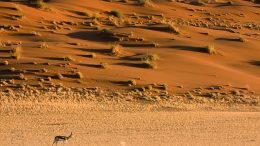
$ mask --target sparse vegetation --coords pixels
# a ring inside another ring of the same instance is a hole
[[[168,83],[170,88],[169,92],[177,90],[182,92],[190,87],[186,85],[192,77],[197,82],[197,76],[205,77],[205,81],[220,76],[219,72],[206,74],[202,70],[214,68],[214,62],[218,62],[222,58],[222,62],[228,59],[220,56],[222,52],[227,51],[226,57],[236,57],[230,59],[230,64],[235,64],[238,59],[256,66],[251,66],[252,74],[256,74],[254,69],[259,67],[259,58],[249,53],[256,53],[258,49],[240,49],[240,47],[250,47],[257,43],[259,26],[254,17],[259,16],[260,12],[249,12],[242,9],[235,12],[231,10],[237,8],[224,1],[208,4],[206,0],[198,0],[198,4],[204,5],[204,7],[186,5],[190,2],[181,0],[171,3],[165,1],[141,0],[104,0],[112,3],[94,1],[90,6],[83,2],[73,1],[73,5],[65,1],[59,5],[54,2],[49,3],[44,0],[30,0],[29,3],[19,2],[0,5],[3,15],[0,19],[3,23],[0,27],[1,36],[0,49],[0,93],[3,89],[10,88],[10,92],[16,92],[15,88],[22,89],[26,87],[40,87],[45,91],[52,89],[56,89],[77,83],[84,83],[84,86],[100,86],[105,88],[111,84],[115,84],[120,89],[139,88],[152,94],[148,98],[145,93],[131,91],[131,95],[139,94],[130,98],[140,98],[149,100],[173,98],[167,92],[167,84],[149,83],[158,81]],[[213,61],[213,64],[208,64],[200,67],[194,71],[187,69],[177,69],[177,67],[191,67],[202,62]],[[47,3],[54,8],[49,11],[43,11],[36,8],[45,8]],[[177,79],[175,83],[171,77],[171,73],[175,76],[183,78],[184,82]],[[229,12],[217,12],[214,7],[224,9],[229,8]],[[258,5],[247,2],[242,2],[251,6],[255,9]],[[18,10],[15,4],[24,8],[23,12]],[[154,8],[143,8],[139,6],[151,6],[153,2]],[[212,41],[216,45],[207,45],[207,41]],[[22,45],[14,41],[20,40],[25,41]],[[195,89],[192,89],[192,94],[196,99]],[[203,87],[199,92],[203,93],[207,89]],[[202,41],[206,41],[203,46],[198,46]],[[223,74],[228,75],[228,70],[223,70]],[[28,82],[24,82],[25,76],[29,78]],[[153,96],[154,93],[160,93],[158,97]],[[235,50],[237,46],[236,53],[232,54],[231,50]],[[207,54],[219,54],[214,57]],[[28,8],[25,4],[36,7]],[[109,5],[105,8],[101,3]],[[152,77],[160,77],[153,81]],[[217,46],[223,46],[219,51]],[[171,66],[174,61],[177,66]],[[184,84],[184,86],[175,86],[179,84]],[[16,81],[13,85],[10,80]],[[236,0],[234,4],[240,4]],[[37,14],[29,14],[33,11]],[[94,89],[92,93],[100,89]],[[66,6],[65,10],[60,8]],[[111,68],[113,69],[103,70],[102,69]],[[112,10],[113,6],[117,10]],[[159,68],[159,70],[149,70]],[[60,84],[63,81],[65,85]],[[222,94],[222,92],[213,94]],[[240,55],[245,52],[244,56]],[[186,15],[182,17],[182,13]]]

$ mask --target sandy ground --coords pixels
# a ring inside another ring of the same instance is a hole
[[[50,113],[30,115],[2,115],[0,122],[0,145],[7,146],[50,146],[55,135],[67,135],[73,131],[73,138],[64,144],[60,143],[59,145],[75,146],[98,145],[125,146],[134,146],[141,145],[148,146],[193,145],[245,145],[256,146],[260,144],[260,112],[168,112],[164,111],[156,112],[137,112],[133,113],[129,112],[103,111],[88,111],[80,114],[64,113],[60,114]]]

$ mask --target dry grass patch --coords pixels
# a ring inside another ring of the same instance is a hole
[[[152,6],[152,0],[137,0],[138,4],[145,7],[148,6]]]
[[[47,5],[47,3],[46,3],[42,0],[30,0],[29,3],[30,5],[36,8],[40,8],[41,9],[49,7]]]
[[[62,59],[65,61],[75,61],[75,59],[71,56],[67,56]]]
[[[109,68],[108,65],[109,64],[105,62],[101,62],[99,65],[100,68],[105,69]]]
[[[146,68],[153,69],[157,69],[157,63],[152,61],[146,60],[142,62],[142,65]]]
[[[9,65],[9,63],[6,59],[5,61],[1,61],[0,64],[0,65],[4,65],[5,66]]]
[[[12,48],[10,52],[11,53],[11,57],[16,59],[19,60],[21,58],[22,54],[22,50],[21,46],[16,46]]]
[[[174,23],[162,23],[166,25],[169,31],[176,34],[180,34],[180,31],[178,27],[176,27]]]
[[[109,51],[112,56],[117,56],[121,53],[122,47],[122,46],[118,44],[114,44],[114,46],[113,44],[109,50]]]
[[[132,80],[127,81],[128,86],[136,86],[137,84],[136,80],[132,79]]]
[[[141,57],[142,65],[143,67],[152,69],[156,69],[157,68],[157,64],[156,60],[157,62],[160,58],[157,54],[153,54],[147,53]]]
[[[119,18],[123,16],[123,15],[120,11],[116,10],[113,10],[109,12],[110,14],[114,16]]]
[[[84,77],[82,73],[80,72],[76,72],[75,77],[79,79],[82,79]]]
[[[215,48],[214,45],[209,45],[205,47],[204,50],[206,53],[211,54],[218,54],[218,52]]]
[[[148,53],[144,55],[142,59],[144,61],[157,61],[161,58],[156,54],[150,54]]]
[[[62,79],[64,78],[62,74],[58,73],[55,74],[55,76],[54,74],[52,78],[61,80]]]

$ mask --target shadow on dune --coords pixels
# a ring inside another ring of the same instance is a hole
[[[123,62],[121,63],[116,63],[116,65],[120,65],[132,67],[141,68],[146,68],[147,66],[143,63],[133,63],[127,62]]]
[[[111,53],[109,51],[109,49],[97,49],[89,48],[91,49],[87,48],[79,48],[78,50],[92,53],[105,54]]]
[[[60,57],[40,57],[43,59],[52,60],[61,61],[65,61],[64,58]]]
[[[101,68],[101,65],[97,64],[85,64],[81,63],[77,65],[88,67],[97,68]]]
[[[120,57],[120,60],[135,61],[139,61],[143,59],[142,58],[141,55],[144,55],[142,54],[135,54],[137,55],[128,56]]]
[[[81,55],[76,55],[78,56],[88,58],[93,58],[93,55],[89,54],[83,55],[79,54]]]
[[[205,48],[206,47],[200,47],[188,46],[182,45],[184,46],[180,45],[176,45],[174,46],[170,46],[168,47],[180,50],[183,50],[197,52],[206,53]]]
[[[0,6],[0,9],[15,10],[19,10],[15,7],[12,7],[4,6]],[[15,2],[14,0],[13,2]],[[18,0],[17,1],[18,3]]]
[[[118,38],[115,38],[108,36],[101,35],[99,31],[81,31],[79,32],[69,33],[68,36],[70,37],[79,39],[92,41],[105,42],[118,41]]]
[[[111,81],[112,83],[120,86],[124,86],[127,85],[128,82],[126,81]]]
[[[219,4],[219,5],[215,7],[221,7],[234,6],[245,6],[241,4],[236,4],[234,3],[232,4],[228,2],[226,3]]]
[[[216,38],[216,40],[220,40],[229,41],[243,41],[239,38]]]
[[[154,23],[153,25],[141,26],[131,26],[135,28],[145,29],[157,31],[169,32],[170,30],[169,31],[169,26],[163,24],[159,25],[157,24],[155,25]]]
[[[252,65],[259,66],[260,66],[260,61],[254,60],[248,62]]]

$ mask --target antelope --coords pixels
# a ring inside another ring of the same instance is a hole
[[[68,136],[55,136],[54,140],[52,145],[56,144],[56,146],[57,146],[57,145],[59,141],[63,141],[63,144],[65,140],[67,142],[71,137],[72,139],[72,131],[71,134]]]

